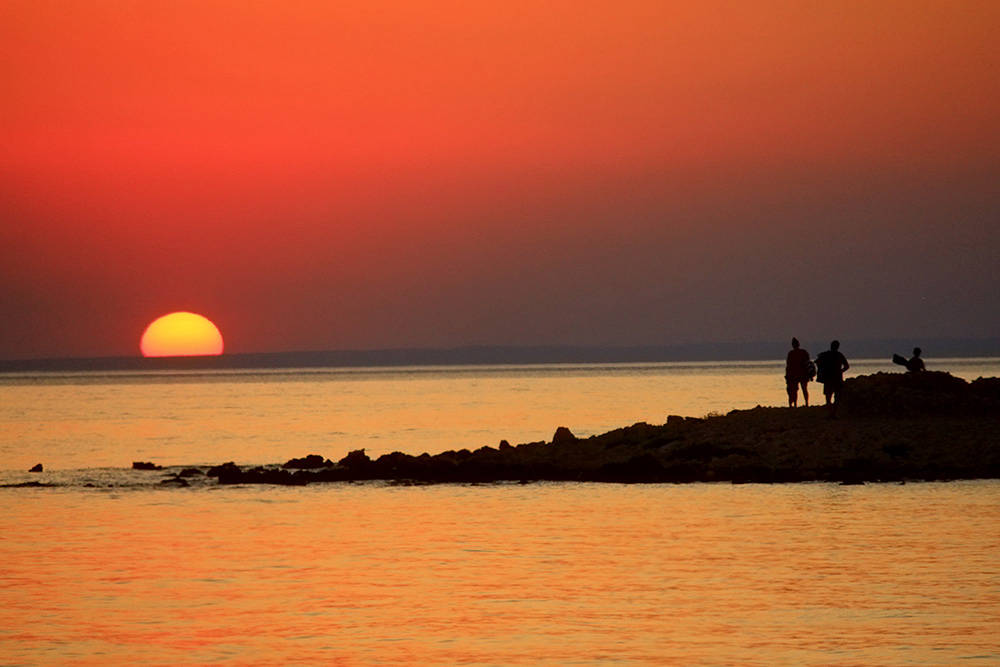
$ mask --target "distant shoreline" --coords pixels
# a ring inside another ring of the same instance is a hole
[[[374,367],[492,365],[583,363],[619,363],[773,361],[784,360],[787,342],[752,342],[748,343],[709,343],[649,346],[470,346],[450,348],[429,348],[226,354],[212,357],[143,358],[139,356],[117,357],[24,359],[0,360],[0,373],[34,372],[204,370],[343,367],[347,368]],[[923,339],[919,341],[927,358],[987,358],[1000,356],[1000,338],[985,339]],[[902,339],[873,339],[858,341],[844,340],[842,347],[851,359],[888,359],[893,352],[908,352],[916,342]],[[806,346],[814,355],[826,348],[813,345],[814,349]]]

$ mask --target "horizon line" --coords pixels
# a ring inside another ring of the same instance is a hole
[[[750,361],[782,359],[787,342],[767,341],[728,341],[642,345],[583,345],[561,344],[505,345],[474,344],[451,347],[413,347],[357,349],[299,350],[268,352],[235,352],[216,355],[163,357],[124,356],[54,357],[0,360],[0,373],[56,370],[203,369],[270,367],[381,366],[564,363],[608,363],[694,361]],[[942,358],[987,357],[1000,355],[1000,337],[982,338],[924,338],[919,341],[928,356]],[[886,338],[846,339],[855,358],[879,358],[900,351],[907,353],[914,339]]]

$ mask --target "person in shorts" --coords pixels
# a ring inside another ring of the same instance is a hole
[[[830,345],[830,349],[820,354],[815,361],[817,369],[817,380],[824,385],[824,394],[831,418],[835,418],[841,388],[843,384],[843,373],[850,368],[845,356],[839,350],[840,344],[838,340],[833,340]]]
[[[805,349],[801,348],[798,339],[793,337],[791,343],[793,348],[787,353],[786,361],[785,376],[789,407],[795,407],[797,403],[798,391],[801,386],[805,406],[809,406],[808,382],[814,378],[811,370],[812,362],[809,354]]]

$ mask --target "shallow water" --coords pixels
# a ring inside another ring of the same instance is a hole
[[[402,487],[368,484],[156,490],[0,489],[0,662],[18,664],[66,663],[391,664],[997,664],[1000,656],[1000,482],[965,482],[843,487],[832,485],[610,485],[568,484]]]

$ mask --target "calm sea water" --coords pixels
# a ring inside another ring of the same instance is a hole
[[[423,451],[545,439],[561,424],[585,436],[629,423],[785,402],[779,363],[281,371],[196,374],[88,374],[16,376],[0,378],[0,477],[8,482],[32,479],[62,484],[51,488],[0,488],[0,664],[465,664],[490,665],[535,664],[1000,664],[1000,481],[890,485],[618,485],[562,484],[396,487],[378,483],[277,487],[159,488],[160,473],[127,470],[134,459],[181,465],[224,461],[275,462],[314,451],[336,459],[350,449]],[[1000,360],[949,360],[947,369],[966,378],[1000,374]],[[891,370],[883,364],[856,363],[856,373]],[[39,476],[24,471],[40,460],[48,469]]]

